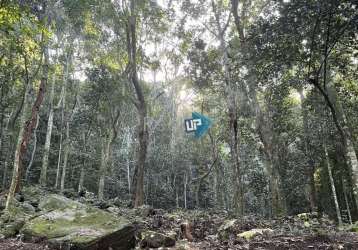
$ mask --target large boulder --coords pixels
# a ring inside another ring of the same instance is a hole
[[[124,218],[116,216],[96,208],[86,205],[80,203],[59,195],[49,195],[40,201],[39,207],[42,211],[42,215],[32,219],[25,224],[21,231],[24,235],[26,239],[32,239],[37,238],[44,239],[48,239],[51,245],[56,248],[67,249],[114,249],[123,250],[133,248],[135,243],[135,227],[129,223],[129,221]]]
[[[142,239],[140,243],[140,247],[145,249],[150,248],[170,247],[174,246],[176,241],[175,236],[176,236],[174,232],[170,232],[169,234],[163,234],[158,232],[150,231],[145,231],[141,233],[141,237]]]

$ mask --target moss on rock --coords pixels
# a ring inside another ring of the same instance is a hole
[[[61,245],[66,244],[75,246],[79,248],[91,246],[103,238],[116,233],[119,238],[117,238],[117,242],[121,240],[119,232],[123,232],[126,237],[133,238],[134,234],[134,229],[125,218],[115,216],[109,213],[96,208],[91,207],[69,199],[58,195],[50,195],[41,200],[39,207],[48,212],[31,220],[26,223],[22,230],[26,238],[31,238],[36,237],[49,239],[52,243]]]
[[[265,229],[254,229],[240,233],[239,235],[238,233],[238,237],[246,239],[248,241],[252,240],[254,238],[259,235],[268,235],[273,234],[273,230],[267,228]]]

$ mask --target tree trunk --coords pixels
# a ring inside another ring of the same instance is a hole
[[[187,174],[185,171],[184,176],[184,208],[187,209]]]
[[[225,89],[225,93],[227,98],[227,102],[229,123],[229,138],[231,161],[233,172],[234,193],[233,200],[233,208],[235,213],[239,216],[243,216],[242,205],[241,179],[240,162],[238,149],[240,142],[239,144],[237,114],[238,108],[237,106],[236,89],[231,77],[231,72],[229,62],[228,50],[225,39],[225,34],[227,26],[222,27],[220,13],[214,1],[212,1],[212,6],[216,21],[217,29],[218,36],[220,41],[220,48],[222,57],[221,60],[223,67],[224,73]]]
[[[270,196],[271,194],[270,200],[271,198],[271,216],[277,216],[281,214],[282,210],[282,206],[280,205],[281,201],[280,197],[279,178],[276,170],[273,165],[272,161],[269,156],[268,158],[270,158],[266,160],[266,169],[268,172],[269,182]]]
[[[306,161],[307,171],[306,171],[308,179],[309,195],[310,208],[312,212],[316,212],[317,210],[316,192],[314,174],[315,170],[314,161],[313,163],[311,152],[310,153],[309,140],[308,134],[309,132],[308,123],[307,112],[304,104],[305,98],[303,93],[303,89],[301,89],[298,91],[300,95],[301,107],[303,123],[303,132],[304,148],[304,152],[306,157]]]
[[[34,133],[34,143],[33,150],[32,152],[30,161],[26,170],[25,179],[26,183],[28,180],[28,178],[33,164],[34,158],[36,152],[37,144],[37,132],[39,124],[39,113],[37,116],[35,128]]]
[[[101,161],[100,172],[98,190],[98,198],[101,200],[105,199],[104,198],[104,191],[105,179],[110,156],[111,148],[113,142],[111,136],[112,138],[112,132],[107,139],[103,139],[102,145],[101,156]]]
[[[131,0],[130,5],[130,15],[128,19],[126,30],[127,36],[127,49],[129,60],[129,73],[128,77],[134,88],[136,94],[137,100],[135,103],[138,113],[138,117],[139,121],[138,126],[138,134],[139,144],[137,165],[134,173],[133,182],[133,206],[138,207],[144,204],[144,172],[147,150],[148,138],[148,134],[146,122],[147,110],[145,99],[143,93],[142,88],[138,79],[137,70],[137,56],[136,58],[137,49],[136,42],[137,44],[136,31],[137,19],[136,6],[136,0]]]
[[[100,173],[99,177],[98,194],[98,198],[99,200],[103,200],[104,194],[104,186],[105,178],[106,160],[106,144],[105,139],[103,142],[102,140],[101,152],[101,156]]]
[[[69,129],[70,131],[69,124],[70,120],[67,120],[66,123],[66,139],[64,145],[64,155],[62,171],[60,187],[60,190],[62,194],[65,188],[65,182],[67,166],[68,162],[68,158],[71,145],[70,144]]]
[[[198,183],[195,188],[195,208],[198,209],[200,208],[200,201],[199,197],[201,184],[201,177],[198,181]]]
[[[86,157],[85,155],[86,153],[86,136],[84,132],[83,135],[83,160],[80,172],[80,175],[78,187],[78,193],[80,193],[83,189],[84,180],[85,176]]]
[[[327,149],[327,147],[324,143],[324,148],[326,161],[330,184],[331,186],[332,194],[335,206],[338,223],[340,227],[343,225],[342,220],[340,209],[339,205],[336,191],[333,177],[331,168],[330,161]]]
[[[45,89],[47,81],[48,73],[48,63],[49,59],[47,46],[44,50],[44,56],[45,60],[42,69],[42,76],[38,92],[37,97],[33,105],[31,113],[31,118],[25,124],[26,116],[26,108],[24,108],[21,119],[20,125],[20,129],[14,161],[13,174],[10,188],[6,203],[6,209],[9,209],[14,197],[15,193],[20,191],[20,187],[22,175],[22,161],[26,153],[28,144],[35,126],[37,116],[41,106],[44,97]],[[25,100],[26,102],[28,97],[28,93],[25,93]],[[28,89],[30,87],[29,83],[26,84]],[[25,107],[26,103],[25,101]]]
[[[83,190],[85,175],[85,165],[86,161],[84,159],[83,162],[80,172],[80,175],[78,187],[78,193],[79,193]]]
[[[343,191],[345,202],[346,208],[347,210],[348,220],[351,225],[353,224],[352,219],[349,203],[347,195],[346,186],[344,182],[344,180],[342,176],[342,185]]]
[[[58,187],[60,182],[60,178],[62,155],[62,151],[63,137],[63,133],[62,129],[63,125],[63,112],[62,110],[61,127],[60,136],[59,149],[57,165],[56,175],[55,186],[56,190]]]
[[[131,185],[130,170],[130,165],[129,156],[127,156],[127,164],[126,162],[127,168],[127,177],[128,189],[128,193],[131,194]]]
[[[43,156],[42,162],[42,166],[40,175],[39,184],[42,186],[46,186],[47,180],[47,172],[49,156],[51,141],[52,132],[53,124],[54,110],[53,106],[54,98],[54,92],[56,80],[56,72],[53,72],[53,77],[51,87],[50,100],[50,104],[48,121],[47,128],[46,137]]]
[[[144,169],[146,157],[147,147],[147,142],[148,136],[145,121],[146,113],[147,112],[142,109],[140,111],[140,115],[139,120],[140,118],[139,131],[139,153],[138,160],[135,173],[136,173],[135,178],[135,185],[133,185],[135,189],[134,198],[134,207],[138,207],[144,204]]]
[[[2,183],[2,190],[5,190],[6,189],[7,179],[8,163],[6,159],[4,162],[4,169]]]
[[[60,140],[58,157],[57,166],[56,177],[55,186],[56,190],[59,186],[60,182],[61,168],[63,139],[63,125],[65,121],[64,112],[65,114],[66,102],[66,85],[68,77],[69,71],[69,55],[67,55],[66,58],[66,63],[65,68],[66,66],[66,72],[63,77],[61,96],[60,100],[61,102],[61,116],[60,135]]]
[[[2,190],[4,190],[6,189],[7,181],[8,162],[8,157],[9,156],[5,155],[4,164],[4,168],[2,182]],[[5,136],[5,140],[7,135],[9,122],[10,122],[11,114],[10,114],[7,122],[6,123],[5,129],[3,130],[2,137],[3,139]],[[9,149],[11,146],[11,140],[9,139],[7,144],[8,144]],[[0,149],[3,149],[3,145],[5,144],[2,144],[2,148]]]

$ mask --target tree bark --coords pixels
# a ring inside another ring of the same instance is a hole
[[[24,157],[26,153],[28,144],[35,126],[37,116],[43,101],[48,74],[48,50],[47,46],[44,50],[44,56],[45,60],[42,69],[42,76],[38,92],[37,97],[33,105],[31,113],[31,118],[24,124],[25,119],[26,121],[26,111],[24,108],[21,120],[19,136],[17,146],[15,154],[14,163],[13,174],[10,188],[6,203],[6,209],[9,209],[14,197],[15,193],[20,191],[20,187],[22,175],[22,162]],[[25,96],[26,101],[27,99],[28,92]],[[30,88],[29,82],[27,88]]]
[[[102,146],[101,155],[101,159],[100,172],[98,190],[98,198],[101,200],[105,199],[104,198],[104,191],[105,179],[107,171],[107,167],[109,162],[111,148],[112,144],[112,139],[110,134],[109,138],[105,139],[103,139]]]
[[[54,92],[56,80],[56,72],[53,72],[53,77],[51,86],[50,101],[49,115],[48,119],[46,137],[43,156],[42,162],[42,166],[40,175],[39,184],[42,186],[46,186],[47,180],[47,172],[49,156],[51,141],[52,131],[53,125],[54,109],[53,105],[54,99]]]
[[[187,181],[188,183],[187,178],[187,174],[185,171],[184,176],[184,208],[187,209]]]
[[[104,194],[104,189],[105,175],[106,163],[107,165],[106,159],[107,155],[106,154],[106,140],[103,140],[101,144],[102,144],[101,149],[101,156],[100,173],[99,177],[98,194],[98,198],[99,200],[103,200]]]
[[[221,23],[219,10],[217,8],[216,4],[212,1],[213,12],[215,16],[218,34],[217,35],[219,39],[220,43],[220,49],[222,57],[221,59],[224,71],[225,93],[227,98],[227,102],[229,123],[229,135],[231,162],[233,170],[234,195],[233,198],[233,208],[235,212],[238,216],[243,216],[242,205],[241,178],[240,161],[238,148],[240,143],[239,140],[237,116],[238,107],[237,106],[236,89],[231,77],[231,72],[229,62],[229,58],[228,51],[225,40],[225,36],[226,30],[228,26],[222,27]]]
[[[348,199],[347,194],[346,187],[343,177],[342,178],[342,185],[343,191],[345,202],[346,208],[347,210],[348,220],[351,225],[353,224],[351,213],[351,212]]]
[[[66,122],[66,139],[64,143],[64,155],[62,171],[60,186],[60,190],[62,194],[65,188],[65,182],[67,166],[68,162],[68,158],[71,145],[69,134],[70,127],[69,123],[71,122],[68,119]]]
[[[129,72],[128,76],[130,81],[134,87],[137,99],[135,103],[138,113],[138,137],[139,141],[138,158],[136,168],[134,174],[132,187],[134,188],[133,193],[133,206],[138,207],[144,204],[144,171],[147,151],[148,137],[148,132],[146,123],[147,109],[145,100],[142,88],[138,79],[137,70],[137,55],[136,57],[137,49],[136,26],[137,22],[136,20],[137,16],[136,9],[136,0],[130,0],[130,15],[128,19],[127,26],[127,48],[129,60]]]
[[[324,147],[326,162],[327,168],[329,176],[330,186],[331,186],[332,194],[335,206],[338,223],[340,227],[343,225],[342,220],[340,209],[339,205],[336,191],[333,176],[328,153],[327,148],[327,147],[324,143]]]
[[[30,161],[26,170],[25,179],[26,183],[28,180],[28,179],[33,163],[36,151],[37,145],[37,132],[39,124],[39,113],[37,116],[35,128],[34,133],[34,143],[33,150],[32,152]]]
[[[7,181],[8,162],[8,156],[5,156],[4,163],[4,168],[2,182],[2,190],[4,190],[6,189]],[[2,136],[3,138],[7,136],[7,134],[9,123],[10,122],[11,114],[10,114],[3,133]],[[8,144],[9,149],[11,146],[11,140],[9,139],[7,144]]]
[[[4,162],[4,168],[2,182],[2,190],[5,190],[6,189],[7,179],[8,163],[6,159]]]
[[[65,121],[64,112],[65,114],[66,100],[66,87],[69,71],[69,55],[67,55],[66,58],[66,63],[65,68],[66,66],[66,72],[63,77],[62,87],[61,94],[60,103],[61,101],[61,115],[60,134],[60,140],[58,158],[55,185],[56,190],[58,188],[60,184],[61,168],[62,155],[63,139],[63,125]]]
[[[314,175],[315,169],[314,163],[312,159],[312,157],[309,146],[309,139],[308,135],[309,131],[308,125],[307,110],[306,112],[304,103],[305,99],[303,91],[303,89],[301,89],[298,91],[300,95],[301,107],[303,123],[303,135],[304,147],[304,151],[306,158],[307,172],[309,191],[309,196],[310,208],[312,212],[316,212],[317,210],[316,192]]]
[[[85,155],[86,153],[86,136],[84,132],[83,135],[83,160],[80,172],[80,175],[78,187],[78,193],[80,193],[83,189],[84,180],[85,176],[86,157]]]

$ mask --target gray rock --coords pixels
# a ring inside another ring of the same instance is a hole
[[[115,249],[122,250],[134,248],[135,240],[134,236],[136,228],[126,219],[87,205],[82,204],[59,195],[49,195],[40,202],[39,207],[44,211],[48,212],[27,222],[20,232],[24,234],[25,239],[47,238],[53,247],[65,249]]]
[[[141,237],[142,239],[140,243],[141,248],[153,248],[168,247],[172,247],[176,244],[175,236],[172,232],[170,235],[167,235],[160,233],[152,231],[145,231],[141,233]]]

